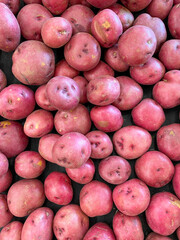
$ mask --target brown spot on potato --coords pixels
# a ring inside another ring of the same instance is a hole
[[[120,142],[121,141],[116,141],[116,143],[121,150],[124,150],[124,145],[122,141]]]
[[[58,228],[58,234],[61,236],[65,230],[64,228]]]
[[[41,21],[43,18],[43,16],[41,15],[37,15],[36,18],[37,21]]]
[[[85,48],[81,50],[83,51],[82,52],[86,54],[90,53],[89,52],[89,50]]]
[[[133,144],[131,144],[130,147],[133,151],[135,147],[135,145]]]

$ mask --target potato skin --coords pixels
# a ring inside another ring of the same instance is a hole
[[[56,65],[55,68],[54,77],[59,76],[65,76],[71,78],[73,78],[79,75],[79,71],[73,68],[69,65],[65,59],[60,60]]]
[[[147,12],[153,17],[158,17],[162,20],[164,20],[168,15],[173,5],[173,0],[163,1],[165,0],[152,0],[148,7],[147,8]]]
[[[0,176],[0,193],[1,193],[7,190],[10,186],[12,182],[13,178],[12,174],[10,170],[8,170],[4,175]]]
[[[53,239],[53,233],[52,228],[54,215],[53,211],[49,208],[45,207],[41,207],[33,211],[28,217],[24,223],[22,230],[21,239],[22,240],[36,239],[51,240]]]
[[[145,8],[150,4],[152,0],[133,0],[135,1],[127,0],[121,0],[122,4],[126,7],[132,12],[137,12],[144,9]]]
[[[0,35],[2,36],[0,40],[0,50],[2,50],[6,52],[11,52],[16,49],[20,42],[20,38],[21,34],[20,27],[16,18],[9,8],[3,3],[0,2],[0,13],[1,11],[0,20]]]
[[[11,239],[16,240],[21,240],[21,231],[22,233],[23,224],[21,222],[17,221],[14,221],[8,224],[1,230],[0,237],[1,240],[7,240]]]
[[[174,37],[172,38],[176,38],[179,39],[180,37],[180,29],[177,23],[176,22],[179,17],[180,13],[180,7],[179,9],[180,5],[178,4],[174,6],[173,7],[170,12],[168,16],[168,24],[169,30],[171,34]]]
[[[7,79],[5,74],[0,68],[0,90],[1,92],[3,88],[4,89],[6,87],[7,83]]]
[[[54,15],[58,15],[60,14],[67,8],[68,4],[68,0],[59,0],[58,2],[55,0],[42,0],[42,4]]]
[[[180,199],[180,164],[177,164],[175,167],[175,172],[173,177],[173,181],[172,182],[174,191],[177,197]]]
[[[87,79],[81,76],[77,76],[72,79],[78,84],[80,91],[80,99],[79,103],[84,104],[88,102],[87,97],[87,89],[88,81],[86,80]]]
[[[7,0],[1,0],[0,2],[5,4],[13,13],[15,16],[19,10],[20,6],[20,0],[11,0],[10,2]]]
[[[0,153],[0,177],[6,173],[7,173],[9,166],[9,162],[6,156],[1,152]]]
[[[173,240],[171,238],[163,236],[153,232],[152,232],[147,236],[146,240]]]
[[[0,207],[1,205],[0,214],[0,228],[4,227],[6,225],[12,220],[13,216],[11,212],[9,210],[7,202],[7,195],[5,194],[0,194]]]

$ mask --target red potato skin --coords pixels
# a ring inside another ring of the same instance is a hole
[[[150,4],[149,5],[146,10],[148,13],[149,14],[153,17],[158,17],[162,20],[164,20],[168,15],[173,5],[173,0],[152,0]]]
[[[180,5],[178,4],[174,6],[171,10],[168,16],[168,24],[169,30],[171,34],[173,37],[174,38],[180,39],[180,29],[177,23],[177,19],[179,18],[180,14],[180,7],[179,9]]]
[[[52,155],[54,160],[56,164],[66,168],[77,168],[81,166],[90,158],[91,152],[91,146],[89,141],[87,137],[86,138],[83,134],[76,132],[71,132],[65,134],[58,139],[54,145],[52,151]]]
[[[85,0],[69,0],[69,4],[70,6],[74,5],[79,4],[89,7],[93,7]]]
[[[148,27],[140,25],[136,25],[131,27],[124,32],[120,38],[118,42],[118,47],[119,53],[125,63],[131,66],[138,66],[147,62],[153,55],[156,49],[157,43],[156,37],[152,29]],[[131,51],[128,50],[131,49]]]
[[[21,222],[17,221],[14,221],[8,224],[1,230],[0,237],[1,240],[7,240],[11,239],[16,240],[21,240],[21,231],[22,233],[23,224]]]
[[[88,7],[83,5],[77,4],[72,6],[71,6],[64,11],[62,15],[63,18],[67,19],[70,23],[72,27],[73,35],[79,32],[84,32],[91,33],[91,26],[92,20],[95,15],[93,11]]]
[[[20,41],[21,32],[20,27],[16,18],[12,12],[5,4],[0,2],[0,10],[1,14],[0,19],[0,33],[2,37],[1,36],[0,43],[0,49],[3,51],[7,52],[11,52],[15,50],[18,45],[19,45]]]
[[[36,178],[40,176],[44,170],[46,166],[46,164],[45,160],[41,157],[39,153],[32,151],[25,151],[21,153],[15,158],[15,162],[14,166],[16,174],[23,178],[29,179]]]
[[[97,8],[106,8],[117,2],[117,0],[109,0],[105,1],[97,0],[87,0],[88,3]]]
[[[4,89],[7,85],[7,79],[5,74],[0,68],[0,90],[1,92],[3,88]]]
[[[76,109],[66,111],[60,110],[56,112],[54,119],[54,125],[57,132],[62,135],[69,132],[79,132],[83,134],[85,134],[89,132],[91,127],[91,121],[90,116],[88,110],[84,105],[80,104],[75,108]]]
[[[102,47],[107,48],[112,47],[118,40],[120,35],[122,34],[123,30],[122,24],[119,18],[115,12],[110,9],[105,9],[103,10],[102,10],[98,13],[94,17],[92,21],[91,28],[92,35],[96,38]]]
[[[165,73],[165,68],[163,64],[157,59],[153,57],[150,60],[141,66],[133,67],[130,68],[130,74],[133,79],[140,84],[145,85],[152,85],[156,83],[162,79]]]
[[[115,238],[114,234],[112,230],[107,224],[102,222],[97,222],[99,223],[94,224],[88,231],[84,237],[83,240],[92,240],[94,238],[98,240],[102,240],[106,239],[111,240],[115,240]]]
[[[98,170],[101,177],[103,179],[107,182],[111,184],[115,184],[116,185],[120,184],[124,182],[130,177],[131,173],[131,167],[128,161],[120,157],[116,156],[111,156],[109,157],[104,159],[99,163]]]
[[[0,124],[0,151],[8,158],[14,157],[20,153],[20,152],[24,151],[28,144],[29,140],[27,136],[25,134],[23,130],[23,126],[18,122],[14,121],[1,121]]]
[[[124,240],[122,239],[131,240],[142,240],[144,239],[144,235],[140,218],[137,216],[127,216],[117,211],[113,218],[113,229],[115,236],[117,240]],[[128,232],[127,230],[128,228]]]
[[[17,217],[23,217],[28,215],[33,211],[38,208],[42,206],[45,200],[45,198],[43,186],[42,182],[37,179],[22,179],[13,184],[10,188],[7,195],[7,200],[9,209],[12,214]]]
[[[7,195],[5,194],[0,194],[0,207],[1,205],[0,214],[0,228],[4,227],[6,225],[12,220],[13,216],[11,212],[9,210],[7,202]]]
[[[152,138],[149,132],[141,127],[135,126],[131,125],[133,126],[128,126],[124,127],[116,132],[113,136],[113,143],[116,151],[118,155],[124,158],[129,160],[137,158],[144,154],[150,147],[152,142]],[[137,144],[137,141],[142,143],[141,145]]]
[[[63,12],[65,11],[68,6],[68,0],[59,0],[58,2],[55,0],[42,0],[42,4],[54,15],[59,15]]]
[[[72,79],[78,84],[80,91],[80,99],[79,103],[84,104],[88,102],[87,97],[87,89],[88,81],[86,80],[87,79],[81,76],[77,76]]]
[[[123,123],[123,118],[121,114],[120,110],[112,105],[107,105],[109,106],[100,106],[94,107],[91,109],[90,116],[96,128],[101,131],[108,132],[112,132],[116,131],[122,127]]]
[[[6,173],[7,173],[9,166],[9,162],[6,156],[1,152],[0,153],[0,177]]]
[[[169,192],[161,192],[154,194],[151,198],[151,199],[150,203],[145,213],[146,215],[146,220],[149,226],[154,232],[164,236],[172,235],[171,234],[179,227],[180,223],[180,202],[176,196]]]
[[[94,162],[90,159],[88,159],[81,167],[73,169],[67,168],[66,167],[66,172],[69,177],[74,181],[80,184],[86,184],[92,181],[95,173],[95,167]]]
[[[137,1],[133,0],[134,1],[128,0],[121,0],[122,4],[129,9],[129,11],[133,12],[137,12],[140,11],[144,9],[150,4],[152,0],[135,0]]]
[[[180,159],[180,151],[179,147],[180,135],[180,124],[176,123],[168,125],[167,125],[160,128],[157,133],[156,138],[157,144],[159,151],[160,151],[167,155],[171,160],[175,161],[179,161]]]
[[[154,100],[150,98],[145,98],[147,99],[143,99],[132,111],[131,114],[133,121],[136,125],[141,127],[149,131],[157,131],[162,125],[165,121],[165,114],[162,107],[155,101]]]
[[[79,75],[79,71],[78,71],[70,66],[66,61],[67,60],[63,59],[61,60],[56,64],[55,68],[54,77],[59,76],[65,76],[71,78],[73,78]]]
[[[7,119],[12,120],[19,120],[25,118],[34,110],[35,106],[35,98],[33,90],[32,90],[28,87],[21,84],[12,84],[0,91],[0,115]]]
[[[60,137],[60,135],[59,134],[49,133],[51,134],[47,134],[40,138],[38,147],[38,151],[41,156],[48,161],[54,163],[54,160],[52,156],[52,150],[55,143]]]
[[[64,55],[65,59],[69,65],[79,71],[88,71],[96,67],[100,60],[101,54],[101,50],[100,46],[98,42],[93,36],[88,33],[82,32],[78,32],[80,33],[75,34],[65,46],[64,51]]]
[[[22,0],[25,2],[23,3],[29,4],[33,3],[42,4],[42,0]]]
[[[69,238],[75,240],[79,240],[83,239],[84,236],[88,230],[89,226],[89,219],[82,211],[78,205],[73,204],[69,204],[69,205],[63,207],[59,209],[54,218],[53,223],[53,230],[57,240],[67,239]]]
[[[65,205],[69,204],[72,200],[73,196],[73,189],[72,187],[70,178],[64,173],[58,172],[51,172],[46,178],[44,182],[44,188],[45,194],[47,199],[52,202],[59,205]]]
[[[87,216],[92,217],[102,216],[107,214],[111,212],[113,205],[112,194],[111,190],[108,185],[102,182],[95,180],[94,180],[89,183],[83,186],[82,190],[81,188],[79,199],[80,203],[80,207],[81,209]]]
[[[171,238],[160,235],[153,232],[152,232],[147,236],[146,240],[173,240]]]
[[[180,3],[180,0],[173,0],[173,4],[175,5],[179,3]]]
[[[15,77],[21,82],[26,85],[40,85],[44,84],[48,81],[50,80],[54,73],[55,65],[55,58],[53,50],[49,48],[43,43],[39,41],[33,40],[29,40],[21,43],[16,49],[13,54],[12,59],[13,63],[12,67],[12,71]]]
[[[53,211],[49,208],[45,207],[43,207],[35,210],[31,213],[25,221],[22,229],[21,240],[38,239],[48,240],[52,240],[53,238],[53,232],[52,228],[54,215]]]
[[[174,174],[172,184],[173,182],[173,188],[176,195],[180,200],[180,164],[177,164],[175,167],[175,173]]]
[[[47,134],[52,130],[54,125],[53,122],[53,116],[51,112],[41,109],[40,109],[33,111],[26,119],[24,125],[24,131],[26,135],[32,138],[39,138]]]
[[[12,12],[15,16],[19,10],[20,6],[20,0],[13,0],[9,2],[8,0],[0,0],[0,2],[5,4]]]
[[[151,187],[158,188],[162,187],[169,183],[172,179],[174,174],[174,166],[169,158],[164,154],[158,151],[151,151],[147,152],[138,159],[136,160],[135,165],[135,170],[136,174],[138,177],[140,179],[149,186]]]
[[[13,178],[12,174],[10,170],[8,170],[4,175],[0,176],[0,193],[1,193],[7,190],[10,186],[12,182]]]
[[[89,140],[91,144],[91,157],[95,159],[102,159],[107,157],[112,153],[113,149],[113,145],[111,140],[109,136],[105,133],[101,131],[95,130],[94,131],[88,132],[86,135],[86,136]]]

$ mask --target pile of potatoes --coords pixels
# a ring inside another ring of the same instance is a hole
[[[0,207],[0,240],[144,240],[180,240],[180,110],[180,0],[58,0],[0,0]]]

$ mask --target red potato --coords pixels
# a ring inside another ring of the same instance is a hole
[[[175,172],[173,177],[173,181],[172,182],[174,191],[178,198],[180,199],[180,164],[177,164],[175,167]]]
[[[108,0],[104,1],[98,0],[87,0],[88,3],[97,8],[106,8],[117,2],[117,0]]]
[[[169,13],[168,18],[168,24],[169,30],[171,34],[173,37],[174,38],[180,39],[180,28],[177,23],[177,19],[179,18],[180,14],[180,7],[179,9],[180,5],[178,4],[174,6],[173,7]]]
[[[141,66],[133,67],[130,68],[130,74],[133,79],[140,84],[145,85],[152,85],[156,83],[162,79],[165,73],[165,68],[163,64],[157,59],[153,57],[149,60],[149,61],[142,65]]]
[[[46,177],[46,178],[44,182],[44,189],[46,198],[50,201],[56,204],[61,205],[65,205],[69,204],[72,200],[73,196],[73,189],[72,187],[70,178],[64,173],[60,172],[54,172],[56,171],[52,172]]]
[[[100,61],[96,67],[89,71],[84,72],[83,74],[85,78],[89,81],[94,80],[94,79],[103,75],[108,75],[114,77],[114,72],[112,68],[104,62],[102,61]]]
[[[55,143],[60,137],[60,135],[51,133],[49,134],[47,134],[40,138],[38,146],[38,151],[41,156],[45,159],[50,162],[53,162],[54,164],[54,160],[52,156],[52,150]]]
[[[91,5],[86,1],[88,0],[69,0],[69,4],[70,6],[78,4],[85,5],[83,6],[91,7]]]
[[[57,132],[62,135],[69,132],[79,132],[83,134],[85,134],[89,132],[91,127],[91,121],[90,116],[88,110],[84,105],[80,104],[75,108],[76,109],[64,111],[62,110],[57,111],[54,118],[54,125]]]
[[[152,0],[135,0],[137,1],[133,0],[135,1],[127,0],[121,0],[122,4],[126,7],[132,12],[136,12],[140,11],[144,9],[150,4]]]
[[[81,209],[87,216],[92,217],[102,216],[107,214],[111,212],[113,206],[112,193],[110,187],[106,184],[102,182],[95,180],[93,181],[92,181],[83,186],[83,188],[81,189],[79,198],[80,204]]]
[[[9,162],[6,156],[1,152],[0,153],[0,177],[6,173],[7,173],[7,172],[9,168]]]
[[[108,132],[112,132],[116,131],[122,127],[123,123],[123,117],[119,109],[115,107],[112,105],[109,105],[105,106],[100,106],[94,107],[91,109],[90,116],[96,128],[101,131]]]
[[[53,50],[47,47],[44,43],[34,40],[29,40],[23,42],[18,46],[13,54],[12,59],[13,63],[12,67],[12,71],[15,77],[21,82],[26,85],[40,85],[44,84],[48,81],[50,80],[54,73],[55,65],[55,58]]]
[[[72,28],[70,22],[65,19],[66,18],[60,17],[53,17],[44,22],[41,29],[41,35],[44,43],[48,46],[52,48],[59,48],[63,46],[70,40],[72,33]]]
[[[90,158],[91,152],[91,146],[89,141],[87,137],[86,138],[83,134],[76,132],[71,132],[65,134],[58,139],[54,145],[52,152],[53,159],[56,164],[66,168],[77,168],[81,166]]]
[[[123,27],[123,31],[127,30],[128,28],[132,26],[134,19],[134,17],[132,13],[126,8],[120,4],[116,3],[114,4],[109,7],[108,8],[114,11],[118,16],[121,22]]]
[[[21,29],[21,33],[24,38],[28,40],[37,40],[42,41],[41,30],[43,23],[50,18],[54,17],[53,16],[47,9],[40,4],[34,3],[26,5],[18,12],[17,19]]]
[[[49,81],[46,86],[46,90],[47,96],[52,106],[59,110],[70,110],[76,108],[79,103],[80,99],[80,91],[79,87],[76,82],[72,79],[68,77],[62,76],[56,76],[49,80]]]
[[[13,178],[12,174],[10,170],[8,170],[5,174],[0,176],[0,193],[1,193],[7,190],[11,185]]]
[[[7,79],[5,74],[0,68],[0,90],[1,92],[3,88],[4,89],[7,85]]]
[[[179,3],[180,3],[180,0],[173,0],[173,4],[175,5]]]
[[[66,172],[69,177],[74,181],[80,184],[86,184],[92,181],[95,173],[95,167],[94,162],[90,159],[88,159],[81,167],[73,169],[67,168],[66,167]]]
[[[150,98],[145,98],[147,99],[143,99],[132,111],[131,114],[133,121],[136,125],[141,127],[149,131],[157,131],[162,125],[165,121],[165,114],[162,107],[155,101],[154,100]]]
[[[180,124],[173,123],[175,124],[171,124],[161,127],[158,131],[156,137],[157,144],[159,151],[160,151],[167,155],[171,160],[176,161],[180,161],[180,150],[179,146],[180,136]]]
[[[103,75],[98,77],[97,77],[90,81],[88,85],[87,86],[87,98],[89,102],[95,105],[100,106],[106,106],[113,103],[119,96],[120,94],[120,85],[117,79],[111,76],[107,75]]]
[[[79,103],[84,104],[88,102],[87,97],[87,89],[88,81],[86,80],[87,79],[81,76],[77,76],[72,79],[78,84],[80,91],[80,99]]]
[[[50,208],[44,207],[42,207],[35,210],[29,215],[25,221],[22,229],[21,240],[38,239],[48,240],[52,240],[53,238],[53,230],[52,230],[54,214],[52,210]]]
[[[105,60],[109,66],[111,66],[115,71],[120,72],[124,72],[128,70],[129,66],[124,62],[119,53],[118,48],[118,44],[116,44],[110,48],[108,48],[105,52]]]
[[[10,211],[14,216],[19,217],[23,217],[28,215],[36,209],[40,207],[44,204],[45,198],[43,186],[42,182],[37,179],[23,179],[14,183],[11,186],[8,192],[7,197],[8,206]]]
[[[93,36],[88,33],[81,32],[76,34],[75,34],[65,46],[64,51],[64,55],[65,59],[69,65],[79,71],[88,71],[96,67],[100,60],[101,54],[101,50],[100,46],[98,42]]]
[[[0,13],[1,11],[0,20],[0,33],[1,37],[0,42],[0,50],[7,52],[10,52],[14,51],[19,44],[20,42],[20,38],[21,34],[20,27],[16,18],[9,8],[3,3],[0,2]]]
[[[15,157],[17,155],[23,151],[24,151],[28,144],[29,140],[27,136],[25,134],[23,130],[23,125],[22,127],[21,123],[14,121],[1,121],[0,124],[0,151],[4,154],[5,154],[7,158]]]
[[[136,25],[132,27],[131,27],[124,32],[120,38],[118,42],[118,47],[119,53],[121,57],[125,63],[131,66],[138,66],[147,62],[153,55],[156,49],[157,42],[156,37],[152,29],[148,27],[140,25]],[[128,50],[131,49],[131,51]]]
[[[3,89],[0,93],[0,115],[7,119],[12,120],[19,120],[25,118],[34,110],[35,106],[35,99],[33,90],[32,90],[28,87],[21,84],[11,84]]]
[[[150,203],[145,213],[146,215],[146,220],[149,226],[154,232],[159,234],[165,236],[171,235],[180,225],[180,202],[176,196],[169,192],[161,192],[154,194],[151,198],[151,199]]]
[[[93,11],[88,7],[83,5],[77,4],[72,6],[71,6],[65,10],[61,16],[69,21],[72,27],[73,34],[75,34],[79,32],[84,32],[91,33],[91,26],[92,20],[95,15]]]
[[[14,221],[8,224],[1,230],[0,237],[1,240],[7,240],[11,239],[16,240],[21,240],[21,231],[22,233],[23,224],[19,221]]]
[[[53,230],[57,240],[68,239],[78,240],[83,239],[84,236],[88,230],[89,226],[89,218],[83,213],[78,205],[74,204],[70,204],[59,209],[54,218],[53,225]]]
[[[99,163],[98,170],[99,174],[103,180],[104,179],[107,182],[111,184],[116,184],[114,185],[120,184],[124,182],[130,177],[131,173],[131,167],[128,161],[120,157],[116,156],[111,156],[109,157],[104,159]]]
[[[7,202],[7,195],[5,194],[0,194],[0,207],[1,205],[0,212],[0,228],[4,227],[6,225],[12,220],[13,216],[11,212],[9,210]],[[0,236],[1,238],[1,234]]]
[[[152,187],[157,188],[162,187],[169,183],[172,179],[174,174],[174,166],[169,158],[164,154],[158,151],[151,151],[147,152],[138,159],[136,160],[135,165],[135,170],[136,174],[138,177],[140,179],[149,186]]]
[[[42,0],[22,0],[25,2],[23,3],[29,4],[33,3],[42,4]]]
[[[113,136],[113,143],[117,154],[126,159],[130,159],[129,160],[137,158],[144,154],[150,147],[152,142],[152,138],[149,132],[146,130],[140,127],[131,125],[132,126],[128,126],[124,127],[116,132],[115,133]],[[141,144],[138,143],[141,142]]]
[[[84,237],[83,240],[90,240],[94,239],[98,240],[102,240],[106,239],[111,240],[115,240],[115,238],[114,234],[112,230],[107,224],[102,222],[97,222],[99,223],[94,224],[88,231]]]
[[[152,0],[148,7],[147,7],[146,11],[153,17],[158,17],[163,20],[167,17],[173,5],[173,0]]]
[[[79,75],[79,71],[78,71],[70,66],[66,61],[67,60],[63,59],[61,60],[56,64],[55,68],[54,77],[59,76],[65,76],[71,78],[73,78]]]
[[[20,0],[11,0],[13,1],[5,0],[0,0],[0,2],[5,4],[13,13],[15,16],[19,10],[20,6]]]
[[[91,144],[91,157],[95,159],[102,159],[107,157],[112,153],[113,149],[113,145],[111,140],[109,136],[105,133],[101,131],[95,130],[94,131],[88,132],[86,135]]]
[[[113,229],[117,240],[123,240],[121,239],[132,240],[144,240],[144,235],[141,221],[139,217],[140,216],[127,216],[117,211],[114,216],[113,219]]]
[[[39,138],[47,134],[52,130],[54,125],[53,122],[53,116],[51,112],[41,109],[40,109],[33,111],[26,119],[24,125],[24,131],[26,135],[32,138]]]
[[[92,35],[96,38],[102,47],[108,48],[113,46],[118,40],[120,35],[122,34],[123,30],[122,24],[119,18],[115,12],[110,9],[105,9],[103,10],[102,10],[98,13],[94,17],[92,21],[91,28]]]
[[[59,0],[58,2],[55,0],[42,0],[42,4],[54,15],[59,15],[63,12],[65,11],[68,6],[68,2],[70,1],[66,0]]]
[[[146,240],[173,240],[171,238],[160,235],[153,232],[152,232],[147,236]]]
[[[21,153],[15,158],[15,162],[14,166],[16,174],[23,178],[29,179],[36,178],[40,176],[44,170],[46,166],[46,164],[45,160],[41,157],[39,153],[34,151],[25,151]]]

